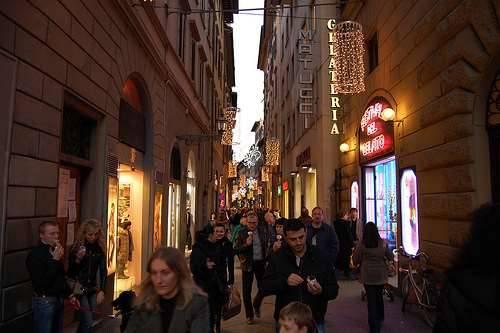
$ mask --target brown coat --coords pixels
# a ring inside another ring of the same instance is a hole
[[[393,254],[388,248],[385,242],[381,240],[377,248],[366,248],[361,241],[356,248],[353,255],[353,261],[355,265],[361,265],[361,273],[360,282],[364,284],[373,285],[382,285],[387,283],[388,269],[385,260],[393,260]]]

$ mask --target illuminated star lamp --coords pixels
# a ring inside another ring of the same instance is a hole
[[[334,36],[333,41],[333,52],[334,74],[333,82],[335,89],[338,93],[351,94],[360,93],[365,91],[364,78],[365,74],[363,58],[364,52],[364,40],[361,23],[352,21],[346,21],[335,24],[333,31]]]
[[[266,165],[272,166],[276,166],[279,165],[280,143],[278,139],[272,138],[266,140]]]

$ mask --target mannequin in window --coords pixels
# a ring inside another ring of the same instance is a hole
[[[125,220],[120,223],[120,227],[118,233],[118,241],[117,264],[117,279],[127,279],[130,277],[124,274],[127,267],[128,261],[132,260],[133,245],[131,231],[130,233],[131,221]]]

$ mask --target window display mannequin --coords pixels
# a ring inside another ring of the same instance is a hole
[[[120,227],[118,233],[118,240],[117,263],[117,279],[127,279],[130,277],[124,274],[127,267],[128,261],[132,261],[132,253],[134,249],[131,232],[130,231],[131,225],[132,223],[128,220],[124,220],[120,223]]]

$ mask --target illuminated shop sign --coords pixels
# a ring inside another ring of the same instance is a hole
[[[360,127],[360,162],[364,162],[392,153],[394,150],[394,130],[392,125],[385,122],[381,117],[382,111],[386,108],[391,107],[387,101],[381,97],[377,97],[369,104],[362,117]]]
[[[282,184],[282,189],[283,191],[287,191],[289,187],[288,182],[289,181],[284,181]]]
[[[313,70],[311,65],[312,61],[312,31],[299,30],[299,36],[298,47],[299,63],[301,63],[299,75],[299,114],[305,115],[304,127],[308,129],[308,118],[313,112]]]
[[[335,24],[335,19],[330,19],[327,24],[329,32],[328,42],[329,52],[329,57],[330,57],[328,69],[329,79],[330,108],[332,125],[331,126],[330,134],[334,135],[338,135],[340,133],[338,127],[338,119],[340,107],[340,97],[336,90],[334,86],[335,77],[335,73],[334,56],[334,35],[333,31]]]
[[[404,248],[407,253],[414,255],[416,255],[419,249],[418,203],[417,200],[418,196],[417,187],[417,178],[414,169],[405,169],[402,173],[400,182],[401,190],[401,207],[402,243]]]

